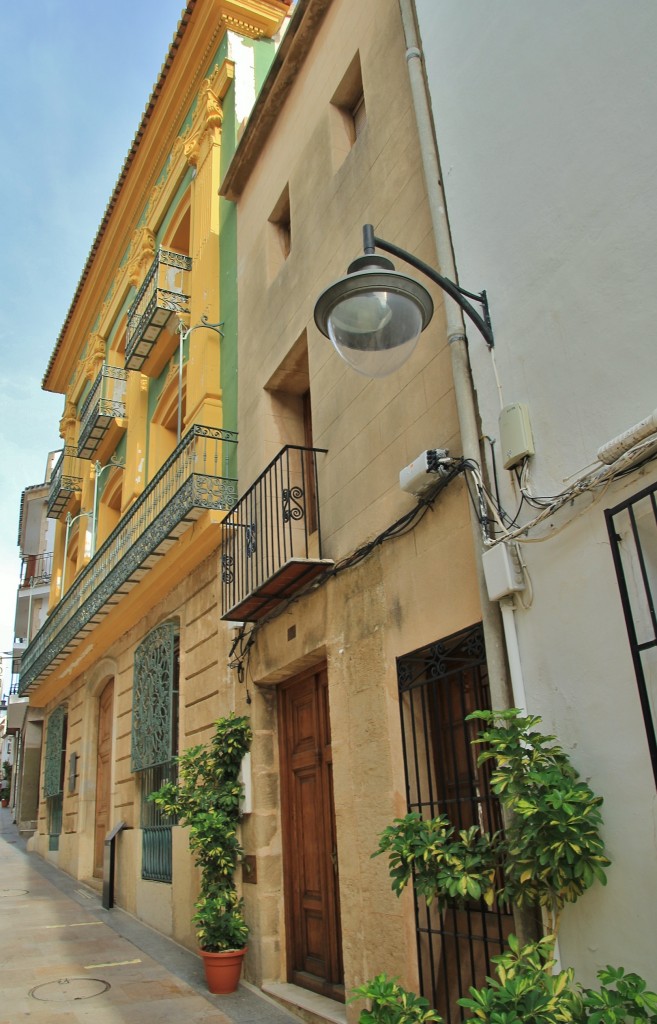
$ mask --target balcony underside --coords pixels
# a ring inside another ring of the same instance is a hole
[[[112,611],[121,601],[158,563],[189,528],[196,521],[209,509],[228,509],[231,503],[227,493],[232,482],[219,478],[193,474],[188,478],[163,511],[140,535],[134,543],[96,586],[93,581],[94,563],[103,557],[103,546],[75,583],[87,585],[88,594],[41,653],[26,665],[24,656],[20,680],[20,695],[25,694],[34,683],[48,677]],[[65,609],[68,593],[53,614]]]
[[[48,518],[59,519],[65,518],[67,512],[72,511],[80,497],[82,486],[82,478],[71,478],[71,479],[63,481],[59,489],[53,494],[48,502],[46,514]]]
[[[239,603],[222,615],[222,619],[230,621],[255,621],[267,615],[296,593],[304,586],[333,567],[334,563],[331,559],[315,559],[293,558],[282,566],[265,581],[251,592]]]
[[[126,431],[127,419],[99,413],[97,417],[91,420],[88,428],[78,447],[78,457],[88,460],[94,458],[99,459],[105,451],[114,451],[120,439]]]

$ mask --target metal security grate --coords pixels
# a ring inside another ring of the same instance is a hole
[[[470,745],[478,730],[477,723],[464,721],[473,710],[490,708],[490,702],[482,628],[476,625],[397,660],[408,812],[417,812],[427,819],[444,812],[458,829],[477,824],[487,831],[501,829],[501,814],[498,802],[491,793],[487,765],[477,767],[477,749]],[[459,997],[468,995],[469,986],[482,986],[491,970],[491,957],[500,954],[513,927],[513,916],[499,907],[488,908],[483,901],[451,906],[441,912],[434,903],[430,906],[415,893],[418,962],[421,992],[450,1024],[463,1019],[464,1013],[456,1004]]]
[[[168,764],[148,769],[139,773],[141,800],[142,856],[142,879],[171,883],[172,879],[172,826],[176,821],[167,816],[152,802],[148,800],[149,794],[160,788],[166,780],[176,780],[176,765],[173,761]]]
[[[164,882],[172,882],[172,842],[171,829],[175,821],[167,817],[148,797],[168,780],[175,780],[178,726],[179,672],[179,639],[176,625],[170,621],[153,629],[135,651],[132,732],[132,770],[138,774],[141,802],[140,822],[142,830],[142,878]]]
[[[657,785],[657,737],[656,733],[657,703],[657,484],[653,484],[605,513],[626,625],[637,682],[654,776]]]

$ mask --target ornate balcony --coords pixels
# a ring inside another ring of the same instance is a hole
[[[19,588],[22,589],[49,584],[52,572],[52,564],[53,552],[49,552],[33,555],[25,555],[22,560],[21,573]]]
[[[82,474],[76,448],[67,445],[63,450],[53,470],[47,504],[47,517],[58,519],[63,518],[70,509],[77,494],[82,490]]]
[[[103,365],[81,409],[80,418],[81,423],[77,454],[79,458],[91,459],[117,419],[125,418],[126,411],[125,397],[127,376],[127,371],[121,368]]]
[[[72,585],[27,648],[21,663],[20,693],[24,694],[35,681],[49,675],[109,613],[133,587],[138,584],[178,538],[208,509],[230,510],[236,499],[236,481],[219,475],[229,459],[228,449],[236,444],[236,434],[230,431],[194,425],[185,435],[175,450]]]
[[[176,315],[189,313],[190,274],[192,265],[191,257],[183,255],[160,248],[128,314],[125,356],[125,368],[151,373],[151,354],[163,331],[168,327],[170,319]]]
[[[222,619],[237,621],[255,621],[267,614],[317,576],[333,566],[333,561],[321,558],[316,456],[326,450],[286,445],[239,501],[222,523],[223,554],[222,559]]]

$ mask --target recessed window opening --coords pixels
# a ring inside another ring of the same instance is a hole
[[[270,280],[276,275],[289,256],[291,250],[292,234],[289,185],[286,185],[277,202],[268,220],[268,268]]]
[[[189,197],[187,198],[184,208],[177,211],[167,232],[163,244],[165,248],[184,255],[190,255],[191,222]]]
[[[335,170],[340,166],[363,132],[367,121],[366,107],[361,67],[360,56],[356,53],[332,97],[330,110],[332,153]]]

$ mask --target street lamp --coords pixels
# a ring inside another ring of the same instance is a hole
[[[96,461],[94,465],[94,491],[92,521],[92,535],[91,540],[90,559],[94,556],[96,547],[97,533],[98,505],[98,497],[99,481],[102,474],[105,470],[112,468],[124,468],[124,464],[112,457],[106,465],[101,465],[100,461]]]
[[[219,329],[223,326],[223,322],[219,322],[215,324],[209,323],[206,315],[202,315],[200,323],[186,329],[183,322],[179,320],[179,357],[178,380],[178,409],[177,432],[177,441],[179,442],[181,438],[182,428],[182,402],[183,380],[183,350],[184,344],[193,331],[203,327],[214,331],[223,337],[223,332]]]
[[[65,584],[68,546],[71,527],[77,520],[83,517],[89,517],[93,514],[87,511],[86,511],[82,511],[74,517],[71,517],[70,512],[67,512],[66,521],[66,528],[63,563],[62,572],[61,596],[63,599],[65,592]]]
[[[383,377],[399,369],[414,351],[421,333],[429,323],[433,314],[433,302],[426,288],[416,280],[396,271],[390,260],[375,253],[375,248],[379,248],[404,261],[426,276],[450,295],[477,327],[491,349],[494,343],[486,292],[472,293],[465,290],[407,251],[376,236],[372,224],[363,226],[364,255],[353,261],[348,268],[347,275],[327,287],[317,299],[314,315],[317,327],[332,342],[338,353],[352,368],[369,377]],[[481,305],[483,316],[471,305],[469,298]]]

